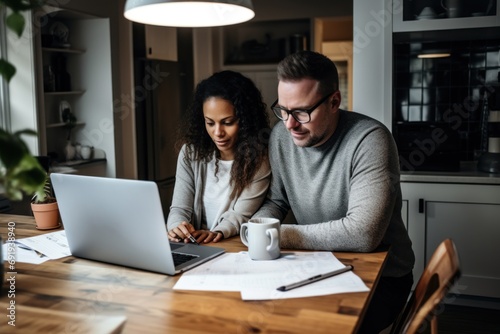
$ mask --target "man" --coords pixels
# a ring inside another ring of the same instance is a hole
[[[413,282],[412,273],[414,258],[410,240],[401,218],[402,199],[399,178],[399,167],[397,150],[390,131],[379,122],[364,115],[339,109],[341,95],[338,89],[338,74],[334,63],[322,54],[302,50],[283,59],[278,66],[278,98],[271,108],[281,122],[275,125],[270,138],[269,149],[272,179],[267,199],[254,217],[273,217],[283,220],[290,209],[294,215],[298,224],[282,224],[281,229],[281,244],[282,248],[339,251],[370,252],[379,247],[391,246],[386,264],[361,329],[360,333],[378,333],[392,323],[404,306]]]

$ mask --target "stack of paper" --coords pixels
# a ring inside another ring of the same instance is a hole
[[[279,259],[267,261],[257,261],[251,260],[247,252],[227,253],[184,273],[175,285],[173,289],[186,290],[232,291],[240,291],[243,300],[260,300],[290,298],[317,296],[338,293],[370,291],[369,289],[358,276],[351,271],[291,290],[286,292],[278,291],[278,287],[300,281],[316,275],[327,273],[345,266],[330,252],[305,252],[283,253]]]

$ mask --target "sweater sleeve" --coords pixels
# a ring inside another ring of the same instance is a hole
[[[213,230],[222,232],[226,238],[239,234],[241,224],[249,220],[261,205],[267,193],[271,176],[271,172],[268,160],[266,159],[262,164],[260,168],[256,173],[252,181],[242,192],[238,197],[230,203],[230,208],[222,214]]]
[[[191,223],[193,214],[195,191],[195,180],[193,168],[191,164],[185,161],[186,151],[186,146],[183,146],[179,154],[177,164],[175,185],[172,202],[167,222],[167,230],[171,230],[177,226],[183,221]],[[199,226],[195,226],[196,230],[200,228]]]
[[[361,141],[352,143],[357,146],[349,166],[350,170],[349,190],[345,194],[348,198],[347,212],[344,217],[340,217],[334,220],[309,224],[289,225],[282,225],[282,247],[287,248],[367,252],[373,251],[381,243],[394,211],[396,200],[400,196],[399,185],[399,168],[396,148],[389,132],[381,128],[377,128],[367,133]]]

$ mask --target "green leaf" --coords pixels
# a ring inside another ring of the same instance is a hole
[[[44,169],[42,168],[37,159],[28,152],[24,155],[19,163],[15,166],[7,170],[7,173],[4,179],[4,187],[9,198],[16,199],[22,198],[22,192],[31,195],[35,193],[43,192],[46,179],[47,179],[47,175]]]
[[[14,133],[10,133],[0,128],[0,160],[6,168],[12,168],[20,163],[22,158],[26,155],[30,155],[29,150],[27,146],[21,137],[21,135],[35,135],[37,134],[34,130],[26,129],[17,131]]]
[[[12,12],[11,14],[7,16],[6,21],[6,26],[11,30],[16,33],[18,37],[21,37],[25,27],[25,19],[24,17],[21,13],[17,12]]]
[[[11,64],[7,61],[3,59],[0,59],[0,75],[4,77],[8,83],[11,79],[14,76],[16,72],[16,68]]]
[[[5,131],[0,129],[0,161],[8,170],[14,168],[21,163],[21,161],[26,154],[29,154],[28,148],[19,136],[15,134],[11,134]]]

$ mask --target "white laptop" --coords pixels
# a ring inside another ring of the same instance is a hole
[[[198,245],[194,243],[175,243],[169,242],[157,184],[151,181],[145,181],[52,173],[51,178],[70,250],[73,256],[171,275],[182,272],[224,253],[224,249],[216,247]],[[174,266],[174,258],[181,257],[188,261]]]

